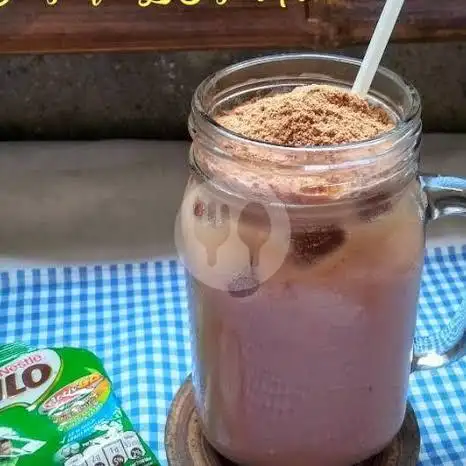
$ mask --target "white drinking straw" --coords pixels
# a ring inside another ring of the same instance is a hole
[[[355,81],[352,88],[353,92],[364,98],[370,87],[397,20],[404,1],[405,0],[387,0],[384,7],[372,37]]]

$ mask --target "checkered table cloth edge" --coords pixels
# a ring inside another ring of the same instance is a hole
[[[102,359],[114,383],[115,389],[135,425],[165,465],[164,428],[167,412],[174,395],[190,370],[191,358],[184,270],[179,262],[173,259],[147,263],[62,267],[0,271],[0,343],[22,341],[38,347],[76,346],[91,349]],[[410,385],[410,399],[416,412],[421,431],[422,443],[419,464],[423,466],[455,466],[466,465],[466,360],[462,359],[446,368],[413,374]],[[440,323],[451,317],[461,298],[466,282],[466,244],[430,249],[426,257],[420,299],[420,317],[417,334],[422,337],[439,328]]]

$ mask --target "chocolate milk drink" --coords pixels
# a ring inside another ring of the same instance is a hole
[[[194,141],[191,156],[192,175],[181,211],[184,228],[192,233],[186,241],[187,254],[195,271],[189,276],[196,404],[207,439],[221,454],[239,464],[250,466],[350,466],[382,450],[398,432],[404,418],[424,242],[424,200],[416,173],[420,120],[416,114],[406,129],[399,111],[379,96],[366,101],[354,95],[340,82],[319,82],[319,75],[281,81],[267,69],[253,81],[230,83],[233,90],[216,97],[207,82],[195,98],[191,126]],[[210,100],[209,118],[197,112],[207,94]],[[271,220],[279,209],[286,213],[285,220],[273,226]],[[286,245],[279,239],[289,237]]]

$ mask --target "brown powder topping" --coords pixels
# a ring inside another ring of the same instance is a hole
[[[227,129],[252,139],[288,146],[312,146],[334,145],[371,139],[393,128],[394,122],[383,108],[374,106],[358,96],[342,89],[326,85],[311,85],[296,88],[290,92],[261,98],[249,101],[238,106],[226,113],[217,117],[217,121]]]

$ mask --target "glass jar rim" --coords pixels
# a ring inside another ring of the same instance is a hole
[[[290,146],[277,144],[249,138],[234,132],[222,126],[210,115],[203,102],[203,97],[211,86],[232,73],[263,64],[281,61],[313,60],[334,61],[359,67],[363,60],[342,55],[315,53],[281,53],[250,59],[228,66],[204,79],[197,88],[192,99],[192,112],[199,117],[211,131],[238,143],[246,143],[252,147],[267,149],[274,151],[281,150],[296,154],[308,153],[328,153],[363,149],[365,150],[381,145],[390,140],[399,140],[407,134],[420,115],[421,107],[420,95],[414,86],[396,73],[382,66],[377,69],[376,76],[381,75],[387,78],[400,88],[410,99],[410,107],[403,118],[398,118],[394,128],[371,139],[335,145],[305,146]],[[369,90],[368,96],[372,94]]]

